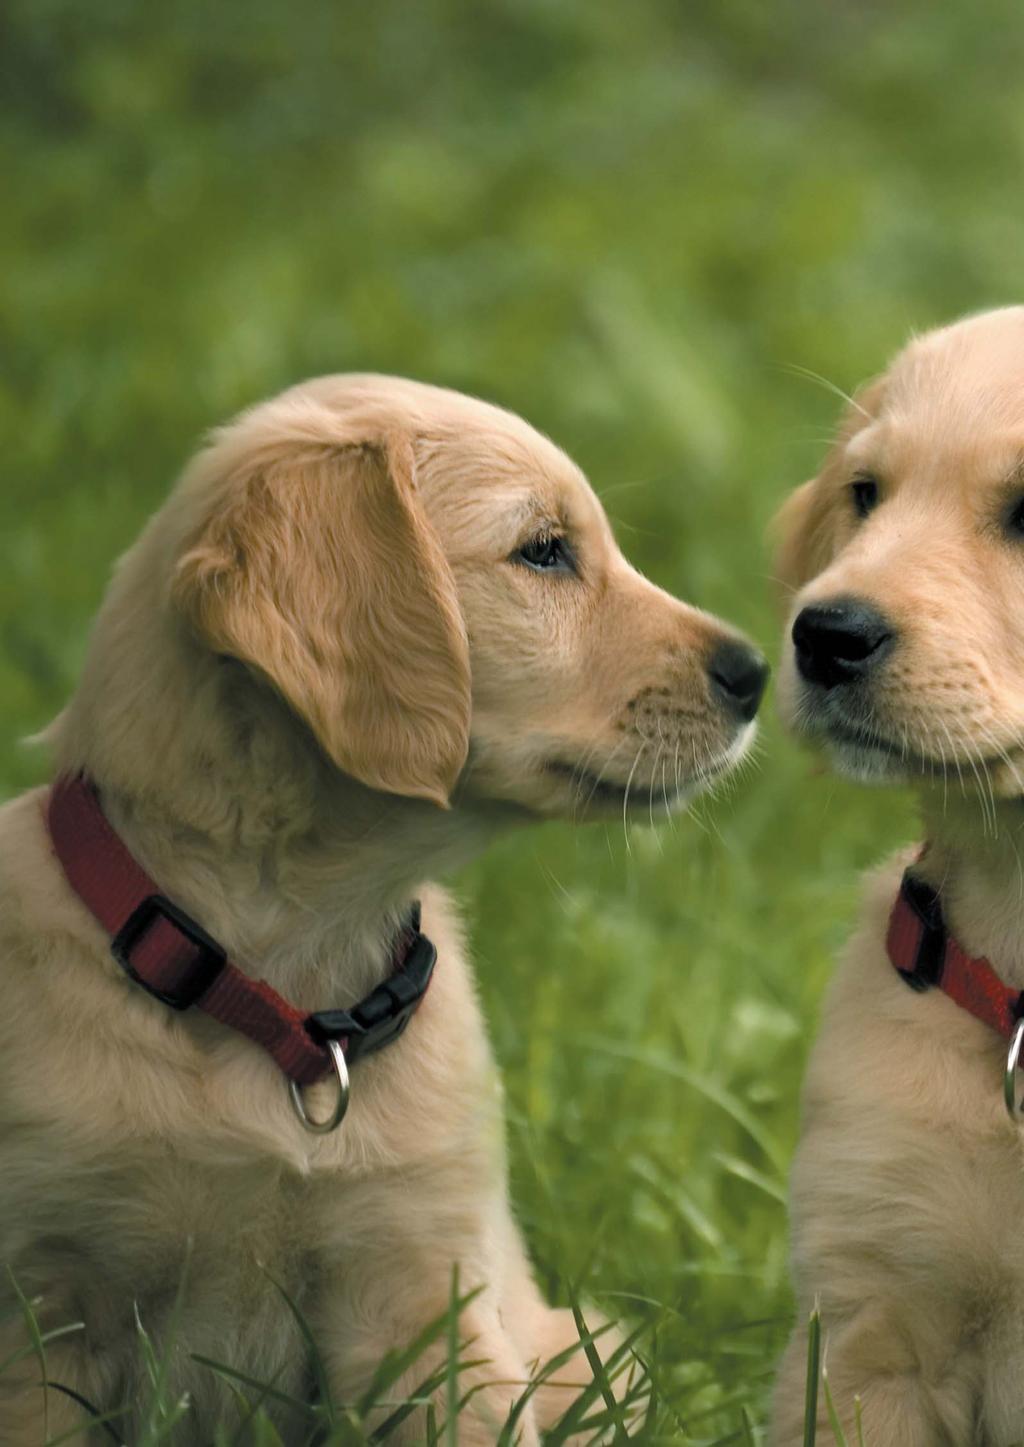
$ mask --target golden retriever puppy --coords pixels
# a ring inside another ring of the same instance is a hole
[[[782,573],[795,590],[780,687],[783,712],[796,732],[823,748],[838,770],[869,782],[909,781],[920,796],[923,846],[883,868],[868,884],[863,917],[829,993],[804,1092],[802,1132],[792,1180],[793,1265],[800,1323],[819,1301],[830,1389],[849,1438],[859,1396],[867,1447],[1005,1447],[1024,1440],[1024,1271],[1019,1246],[1024,1207],[1024,1138],[1011,1053],[1020,1050],[1024,975],[1024,396],[1024,307],[976,316],[913,341],[885,374],[854,399],[820,475],[800,488],[782,510]],[[778,1380],[773,1439],[779,1446],[803,1442],[806,1331],[799,1323]],[[822,1398],[818,1431],[832,1441]]]
[[[722,623],[663,593],[629,567],[584,476],[554,445],[506,411],[430,386],[368,375],[310,381],[247,413],[215,436],[120,565],[96,624],[80,688],[51,731],[60,785],[21,796],[0,812],[0,1256],[48,1329],[79,1320],[85,1328],[50,1344],[47,1391],[31,1355],[0,1374],[0,1444],[31,1447],[89,1421],[69,1391],[104,1413],[125,1406],[117,1431],[132,1442],[145,1378],[134,1316],[169,1355],[171,1389],[190,1401],[182,1440],[198,1445],[240,1418],[231,1390],[195,1356],[210,1356],[290,1397],[310,1397],[310,1360],[282,1286],[311,1325],[334,1400],[358,1405],[386,1351],[403,1348],[445,1310],[457,1267],[466,1355],[460,1442],[493,1443],[530,1373],[576,1339],[572,1317],[543,1305],[507,1202],[500,1090],[452,906],[433,881],[510,825],[550,817],[673,808],[742,756],[767,674],[762,658]],[[532,1397],[518,1424],[526,1445],[571,1403],[572,1390],[556,1380]],[[445,1356],[436,1342],[385,1395],[393,1402],[414,1391]],[[27,1345],[8,1285],[0,1319],[0,1362]],[[305,1427],[272,1395],[264,1401],[285,1443],[304,1438]],[[421,1410],[396,1425],[390,1441],[423,1442],[426,1424]],[[578,1385],[587,1372],[574,1361],[562,1375]]]

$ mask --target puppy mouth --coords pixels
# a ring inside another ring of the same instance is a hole
[[[916,755],[904,744],[897,744],[871,728],[854,726],[833,720],[814,731],[827,747],[831,760],[837,771],[867,782],[902,776],[911,772],[932,773],[939,771],[941,767],[937,762],[932,763],[923,755]]]
[[[640,754],[626,779],[610,777],[606,771],[597,770],[557,757],[546,758],[542,764],[544,772],[564,782],[574,796],[578,807],[605,806],[631,810],[669,812],[685,805],[704,789],[731,772],[744,756],[756,730],[756,724],[752,722],[741,731],[728,747],[700,762],[697,767],[683,774],[673,753],[666,752],[660,769],[656,758],[653,769],[641,775],[636,767]]]
[[[606,804],[621,807],[632,801],[646,803],[650,801],[657,807],[668,808],[683,801],[696,786],[684,780],[632,779],[620,782],[588,769],[559,759],[548,759],[542,765],[545,772],[565,782],[581,805]]]
[[[873,724],[852,723],[844,719],[833,718],[809,724],[808,732],[826,745],[838,770],[866,780],[889,778],[905,778],[916,775],[943,778],[955,773],[962,778],[964,768],[988,772],[1010,762],[1007,757],[987,756],[978,750],[965,755],[957,754],[951,740],[948,755],[940,749],[938,755],[916,745],[907,737],[897,742]]]

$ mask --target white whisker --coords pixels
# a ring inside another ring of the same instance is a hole
[[[632,848],[628,830],[628,806],[629,792],[636,769],[647,746],[646,741],[641,741],[640,747],[637,752],[626,782],[624,793],[622,815],[624,840],[626,848],[628,854],[632,855]]]
[[[795,364],[784,364],[783,369],[796,376],[810,380],[818,384],[835,396],[844,401],[859,412],[868,421],[874,420],[871,414],[852,396],[830,380],[808,368]]]

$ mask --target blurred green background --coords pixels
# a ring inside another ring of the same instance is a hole
[[[143,9],[124,0],[7,0],[0,12],[3,178],[0,505],[0,783],[7,793],[45,776],[45,760],[18,744],[68,697],[107,574],[208,426],[306,374],[349,369],[391,370],[473,391],[523,413],[576,455],[605,499],[627,553],[660,584],[740,622],[775,655],[777,624],[764,526],[788,487],[813,472],[837,413],[838,401],[800,368],[849,388],[880,367],[907,334],[972,308],[1021,298],[1024,20],[1010,0],[967,4],[600,0],[379,0],[372,5],[179,0]],[[908,799],[860,791],[816,772],[768,719],[757,772],[693,817],[656,830],[552,827],[507,841],[458,883],[470,915],[487,1011],[508,1082],[515,1197],[546,1285],[562,1300],[570,1285],[652,1322],[666,1441],[727,1441],[763,1419],[766,1382],[788,1317],[783,1196],[801,1068],[830,959],[855,907],[857,870],[915,829]]]

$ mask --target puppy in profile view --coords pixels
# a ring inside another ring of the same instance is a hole
[[[463,1447],[494,1443],[532,1372],[577,1341],[573,1317],[543,1304],[507,1201],[499,1087],[454,910],[434,881],[514,823],[655,804],[671,810],[741,758],[751,738],[766,671],[762,658],[724,624],[660,591],[629,567],[584,476],[550,441],[499,408],[426,385],[375,376],[334,376],[304,384],[252,410],[215,435],[120,565],[96,623],[80,687],[51,731],[58,778],[0,809],[0,1252],[46,1330],[81,1320],[85,1330],[50,1342],[46,1388],[8,1286],[0,1288],[0,1396],[0,1445],[29,1447],[88,1426],[87,1401],[134,1442],[144,1375],[133,1310],[159,1345],[176,1311],[169,1389],[190,1401],[180,1440],[200,1444],[239,1422],[233,1394],[198,1354],[274,1387],[263,1403],[285,1444],[305,1440],[305,1427],[280,1403],[310,1397],[308,1352],[294,1317],[267,1277],[283,1286],[311,1326],[334,1400],[358,1404],[386,1351],[406,1347],[447,1307],[454,1268],[469,1300],[459,1326],[472,1360],[459,1379]],[[516,1421],[526,1447],[569,1406],[586,1370],[579,1357],[535,1392]],[[445,1358],[435,1344],[387,1391],[391,1401],[412,1395]],[[418,1444],[428,1436],[422,1403],[389,1431],[388,1441]]]
[[[780,683],[781,705],[790,725],[848,775],[873,783],[910,782],[920,799],[923,844],[885,866],[868,882],[862,918],[827,998],[804,1089],[802,1132],[792,1180],[792,1246],[799,1321],[819,1302],[831,1394],[850,1441],[858,1397],[867,1447],[1009,1447],[1024,1440],[1024,1267],[1019,1242],[1024,1209],[1024,1141],[1019,1061],[1024,1033],[1024,341],[1024,307],[975,316],[911,342],[884,375],[856,396],[819,476],[799,489],[782,510],[781,572],[795,590]],[[799,1323],[777,1381],[773,1441],[780,1447],[803,1442],[806,1334]],[[822,1394],[818,1438],[832,1439]]]

